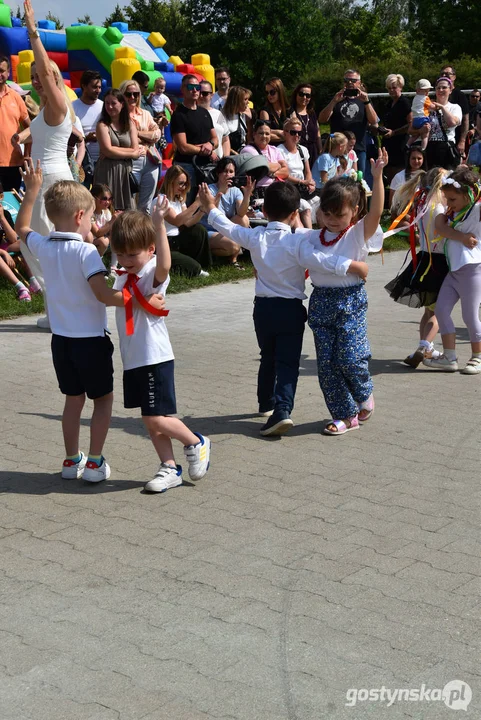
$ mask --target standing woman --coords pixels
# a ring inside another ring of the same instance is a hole
[[[252,136],[252,122],[246,111],[248,107],[248,102],[250,95],[250,91],[240,86],[232,86],[229,90],[226,101],[221,111],[224,116],[229,132],[229,136],[232,154],[239,154],[250,140]]]
[[[159,164],[155,164],[154,155],[149,156],[149,151],[161,137],[161,132],[155,120],[147,110],[141,108],[141,90],[137,82],[133,80],[127,80],[120,85],[119,90],[125,97],[128,105],[131,123],[136,127],[140,146],[145,148],[145,154],[133,160],[132,172],[139,185],[139,192],[137,200],[137,209],[149,213],[151,204],[154,197],[159,176]]]
[[[267,103],[261,110],[259,114],[259,119],[269,121],[271,129],[271,144],[277,146],[284,142],[284,137],[283,127],[287,116],[287,111],[288,103],[285,88],[280,78],[275,77],[268,81],[265,88]]]
[[[302,126],[302,134],[300,140],[301,145],[306,147],[309,153],[309,164],[311,168],[321,151],[321,139],[319,126],[314,108],[313,95],[313,86],[309,83],[301,83],[295,89],[291,98],[291,106],[288,111],[288,116],[294,113],[301,122]]]
[[[419,130],[414,130],[411,125],[410,134],[428,135],[428,143],[426,149],[426,157],[428,168],[439,167],[449,170],[455,169],[460,164],[460,156],[456,146],[455,137],[455,128],[462,123],[462,108],[457,104],[448,102],[452,86],[451,80],[446,77],[439,77],[435,85],[435,102],[432,103],[434,108],[429,114],[429,123],[425,125]]]
[[[387,150],[389,158],[389,164],[385,172],[388,184],[394,176],[403,169],[405,160],[405,149],[408,137],[407,133],[412,120],[411,103],[401,94],[406,82],[401,74],[389,74],[386,79],[386,88],[391,98],[381,124],[387,131],[382,134],[382,144]]]
[[[116,211],[135,208],[130,185],[130,176],[132,169],[132,162],[145,154],[145,147],[139,145],[136,126],[130,121],[129,111],[126,99],[118,89],[109,89],[104,98],[104,103],[99,120],[96,127],[96,135],[99,146],[100,155],[95,167],[93,183],[106,185],[112,189],[113,204]]]

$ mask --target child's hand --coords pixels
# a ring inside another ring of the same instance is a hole
[[[252,178],[251,176],[247,175],[246,177],[246,181],[245,185],[241,189],[245,197],[246,196],[251,196],[254,190],[255,186],[255,182]]]
[[[383,169],[387,166],[388,162],[388,156],[387,152],[384,148],[380,148],[378,152],[378,157],[376,160],[370,159],[371,166],[371,170],[373,178],[382,178]]]
[[[154,293],[145,297],[146,299],[153,308],[157,310],[165,310],[165,297],[161,294]]]
[[[207,214],[216,207],[215,199],[208,187],[207,183],[202,183],[199,187],[198,198],[200,206],[204,212]]]
[[[167,197],[159,195],[155,203],[154,208],[152,212],[152,220],[155,226],[161,226],[164,222],[165,215],[169,209],[169,202]]]
[[[364,281],[366,281],[368,274],[369,270],[369,266],[366,262],[358,261],[352,261],[350,265],[348,270],[348,274],[353,274],[357,275]]]
[[[11,270],[15,268],[15,263],[13,259],[9,254],[8,252],[4,250],[0,250],[0,256]]]
[[[473,249],[478,243],[478,241],[476,237],[470,233],[463,233],[464,239],[463,237],[462,244],[469,249]]]
[[[32,159],[30,158],[24,161],[24,170],[19,169],[26,187],[27,191],[30,191],[36,195],[39,191],[42,185],[43,179],[43,175],[39,160],[37,160],[37,165],[35,169]]]

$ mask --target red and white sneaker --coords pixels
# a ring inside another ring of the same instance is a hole
[[[88,482],[95,483],[100,482],[109,478],[111,473],[110,467],[103,456],[102,457],[100,465],[95,462],[91,461],[87,461],[85,469],[83,473],[83,480]]]
[[[81,455],[80,461],[76,463],[70,459],[65,459],[63,463],[61,477],[64,479],[80,479],[84,471],[87,462],[87,458],[81,451],[80,455]]]

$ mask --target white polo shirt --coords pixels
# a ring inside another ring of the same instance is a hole
[[[50,325],[53,333],[62,336],[75,338],[104,336],[107,325],[106,306],[97,300],[88,282],[89,278],[97,274],[107,275],[107,271],[94,245],[84,242],[82,236],[76,233],[54,232],[46,237],[32,231],[26,238],[27,247],[39,261],[44,277]]]
[[[126,336],[126,314],[124,308],[116,307],[116,321],[122,360],[124,371],[173,360],[174,356],[164,317],[149,314],[140,308],[133,308],[134,334],[130,336]],[[137,286],[144,297],[154,293],[159,293],[165,296],[170,280],[169,275],[162,285],[155,285],[156,258],[154,256],[139,272]],[[127,280],[127,275],[119,275],[114,282],[114,289],[122,290]]]

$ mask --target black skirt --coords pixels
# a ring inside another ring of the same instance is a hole
[[[431,253],[431,266],[426,274],[429,263],[429,253],[421,250],[417,255],[417,263],[416,270],[413,269],[413,262],[411,261],[405,270],[387,284],[385,288],[393,300],[410,307],[417,308],[429,306],[435,303],[442,284],[449,270],[444,254],[436,253]]]

